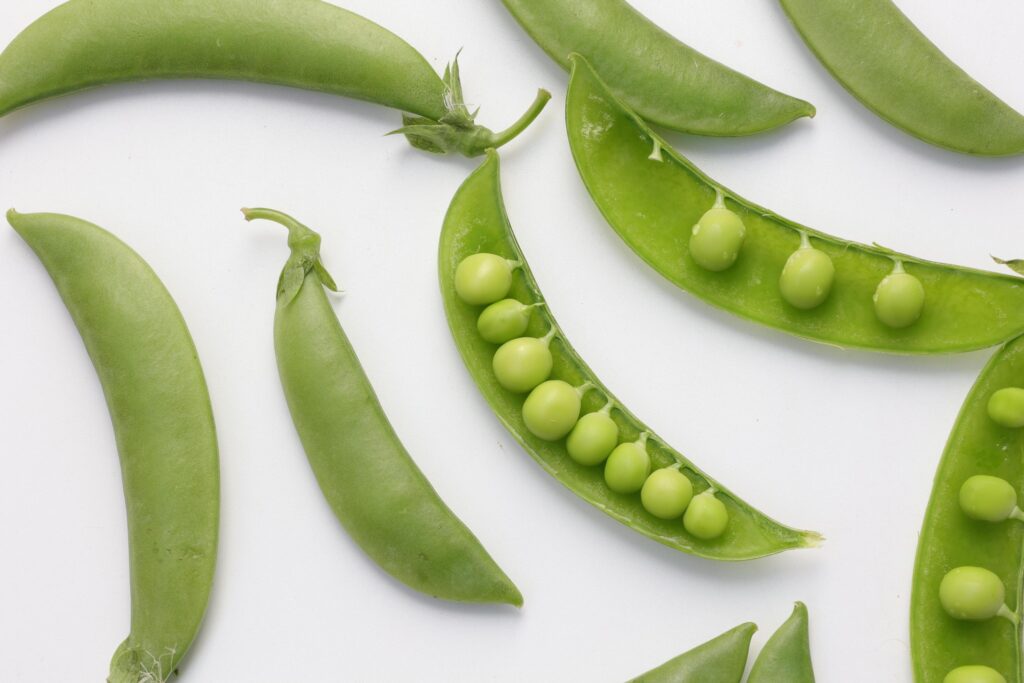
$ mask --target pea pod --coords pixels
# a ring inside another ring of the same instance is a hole
[[[208,393],[195,348],[180,311],[154,272],[134,251],[107,231],[77,218],[54,214],[20,214],[10,210],[7,220],[42,260],[77,326],[101,382],[115,432],[121,467],[128,522],[131,599],[131,632],[112,657],[109,683],[164,681],[176,670],[197,634],[208,602],[217,552],[219,505],[218,449]]]
[[[757,629],[754,623],[745,623],[633,679],[628,683],[740,683],[745,670],[751,638]]]
[[[889,0],[781,0],[781,4],[801,36],[821,62],[840,83],[869,109],[893,125],[926,142],[958,152],[988,156],[1012,155],[1024,152],[1024,117],[972,78],[946,56]]]
[[[770,638],[760,652],[752,668],[747,683],[814,683],[815,679],[812,666],[809,642],[808,612],[804,603],[796,602],[792,615]]]
[[[529,110],[508,129],[498,134],[474,123],[475,115],[465,105],[456,61],[441,80],[420,53],[399,37],[363,17],[320,0],[174,0],[68,0],[30,25],[0,54],[0,116],[39,100],[104,84],[148,79],[201,78],[255,81],[313,90],[374,102],[406,112],[403,132],[415,147],[437,153],[458,152],[467,156],[481,155],[486,148],[500,146],[518,135],[540,112],[551,95],[541,89]]]
[[[485,252],[515,268],[507,296],[530,306],[544,300],[519,248],[505,214],[499,180],[499,157],[492,150],[483,164],[471,174],[454,197],[444,221],[439,250],[439,277],[448,324],[467,368],[499,419],[534,459],[566,487],[619,522],[667,546],[702,557],[723,560],[749,560],[789,549],[814,546],[821,540],[819,534],[791,529],[768,518],[712,479],[656,435],[617,401],[571,347],[547,306],[534,307],[526,334],[548,339],[551,359],[550,377],[528,395],[502,387],[491,365],[497,346],[480,336],[476,322],[482,306],[466,303],[456,291],[457,272],[469,257]],[[639,490],[619,494],[609,487],[608,469],[578,463],[570,454],[563,438],[581,412],[602,414],[614,422],[614,432],[633,455],[646,451],[648,470],[678,466],[691,481],[697,499],[716,500],[722,508],[701,520],[699,531],[709,527],[705,520],[727,516],[727,524],[712,538],[691,533],[681,519],[664,520],[645,510]],[[543,422],[547,400],[556,408],[551,422]],[[575,400],[567,420],[563,409]],[[497,278],[488,277],[478,290]],[[533,424],[535,412],[542,425]],[[505,296],[499,289],[491,296]]]
[[[582,57],[575,56],[566,105],[567,134],[580,175],[592,197],[612,228],[644,261],[677,286],[707,302],[742,317],[800,337],[839,346],[903,354],[931,354],[967,351],[1000,344],[1024,332],[1024,279],[930,262],[884,249],[839,239],[797,224],[741,198],[706,176],[663,140],[611,93]],[[694,260],[694,243],[710,255],[729,252],[712,264],[717,270]],[[723,220],[729,213],[739,220]]]
[[[1022,682],[1021,629],[1015,614],[1020,614],[1022,576],[1024,572],[1024,530],[1015,498],[1024,486],[1024,436],[1019,426],[999,422],[1005,410],[997,395],[1007,388],[1024,386],[1024,337],[1013,340],[997,352],[979,376],[962,407],[938,467],[918,543],[911,600],[911,648],[916,683],[938,683],[974,680],[999,681],[997,674],[1014,683]],[[959,667],[984,667],[987,678],[945,677]],[[968,584],[975,599],[983,598],[989,605],[963,599]]]
[[[388,420],[323,290],[337,288],[320,260],[320,235],[290,217],[269,209],[245,209],[246,220],[267,219],[288,227],[291,254],[283,269],[278,283],[274,338],[280,378],[295,426],[324,496],[346,531],[374,561],[395,578],[418,591],[443,599],[466,602],[522,604],[522,595],[463,523],[446,506],[408,454]]]
[[[570,69],[570,53],[578,52],[585,55],[617,95],[648,121],[679,131],[714,136],[741,136],[767,131],[816,112],[811,104],[776,91],[711,59],[674,38],[622,0],[503,0],[506,7],[538,45],[563,68]]]

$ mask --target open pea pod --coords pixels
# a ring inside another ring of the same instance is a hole
[[[1022,679],[1021,628],[1004,605],[1011,605],[1019,615],[1022,597],[1024,527],[1014,501],[1024,485],[1024,437],[1021,428],[998,423],[990,413],[990,403],[998,390],[1024,386],[1024,337],[1007,343],[988,363],[965,400],[937,470],[918,545],[911,601],[911,649],[916,683],[942,683],[947,680],[959,681],[1008,681],[1019,683]],[[942,599],[957,598],[959,573],[976,585],[994,587],[995,615],[974,613],[952,616]],[[946,679],[947,674],[961,667],[984,667],[988,677]],[[955,572],[968,567],[969,573]]]
[[[581,405],[583,413],[597,412],[608,405],[622,442],[634,441],[646,433],[646,449],[654,469],[678,466],[692,483],[693,491],[718,498],[728,514],[728,523],[721,534],[712,539],[701,539],[687,531],[680,519],[659,519],[645,509],[639,495],[616,493],[610,489],[600,467],[580,465],[568,455],[565,440],[545,440],[532,433],[522,413],[527,396],[507,390],[499,382],[491,366],[497,346],[481,337],[476,322],[483,306],[466,303],[456,293],[456,269],[466,258],[479,254],[491,254],[517,263],[508,296],[530,306],[544,301],[507,220],[500,189],[498,155],[492,149],[484,162],[465,182],[454,197],[446,216],[439,246],[439,273],[442,296],[451,332],[469,372],[503,424],[542,467],[574,493],[628,527],[672,548],[703,557],[720,560],[745,560],[820,543],[819,534],[788,528],[765,516],[710,477],[654,433],[616,400],[569,344],[547,306],[535,307],[525,333],[538,338],[551,333],[552,379],[591,389],[583,394]]]
[[[653,669],[633,679],[628,683],[740,683],[746,666],[751,638],[757,629],[756,625],[748,622],[740,625],[723,634],[676,657]]]
[[[644,261],[677,286],[711,304],[748,319],[800,337],[839,346],[902,354],[935,354],[967,351],[1001,344],[1024,332],[1024,279],[936,263],[836,238],[787,220],[741,198],[706,176],[660,137],[610,91],[583,58],[575,55],[565,109],[568,137],[578,170],[591,196],[613,229]],[[699,264],[691,247],[692,230],[715,205],[741,222],[732,262],[711,263],[718,271]],[[794,305],[780,283],[784,269],[802,245],[830,264],[834,272],[823,297]],[[880,308],[875,300],[883,281],[898,271],[917,281],[918,316],[899,321],[901,328],[882,321],[893,310]]]

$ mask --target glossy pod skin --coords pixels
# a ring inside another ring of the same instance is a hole
[[[745,670],[751,638],[758,628],[752,623],[745,623],[633,679],[628,683],[740,683]]]
[[[131,598],[131,632],[113,655],[108,682],[164,681],[179,665],[199,630],[211,589],[217,552],[219,507],[219,473],[217,441],[208,393],[195,348],[180,311],[154,272],[136,253],[109,232],[77,218],[54,214],[21,214],[9,211],[7,220],[42,260],[77,326],[101,382],[114,429],[121,464],[128,525]]]
[[[972,518],[961,507],[962,488],[969,478],[982,475],[1001,478],[1017,493],[1024,489],[1024,436],[1020,428],[999,425],[989,414],[989,399],[999,389],[1024,386],[1024,337],[1013,340],[996,353],[982,372],[964,402],[937,469],[918,544],[911,601],[911,648],[916,683],[943,683],[945,676],[958,666],[981,665],[993,668],[1012,683],[1022,682],[1021,628],[1000,617],[976,622],[953,619],[940,604],[940,584],[954,568],[977,566],[995,573],[1005,589],[1005,603],[1020,612],[1024,537],[1024,527],[1017,518],[996,522]]]
[[[1013,155],[1024,152],[1024,117],[972,78],[946,56],[889,0],[779,0],[800,35],[822,63],[845,88],[868,108],[893,125],[926,142],[958,152],[987,156]]]
[[[815,679],[813,671],[810,652],[808,614],[806,607],[803,603],[797,602],[791,615],[770,638],[760,652],[751,670],[747,683],[814,683]]]
[[[795,548],[815,546],[821,541],[818,534],[788,528],[766,517],[709,477],[653,433],[614,398],[568,343],[546,305],[535,309],[526,334],[540,338],[552,328],[556,331],[550,345],[553,361],[552,379],[562,380],[576,388],[588,381],[594,388],[583,395],[582,413],[595,412],[611,400],[616,407],[610,412],[624,444],[647,432],[646,448],[654,469],[680,464],[699,494],[713,487],[728,510],[729,522],[724,534],[712,540],[702,540],[686,532],[680,520],[661,520],[643,509],[640,494],[623,495],[611,492],[600,467],[587,467],[574,462],[567,453],[565,441],[545,441],[531,433],[523,416],[525,395],[505,390],[496,379],[490,365],[497,346],[479,337],[476,324],[481,307],[467,304],[455,294],[454,281],[457,266],[467,257],[477,253],[490,253],[520,263],[514,274],[510,297],[529,305],[544,300],[518,246],[506,216],[500,188],[498,155],[492,150],[483,164],[466,180],[453,199],[445,219],[439,246],[439,276],[443,302],[453,338],[471,375],[500,420],[525,449],[550,474],[583,499],[630,528],[672,548],[706,558],[722,560],[747,560]]]
[[[504,5],[533,39],[557,64],[569,70],[571,52],[585,55],[615,93],[648,121],[678,131],[713,136],[738,136],[764,132],[816,112],[811,104],[776,91],[709,58],[675,39],[622,0],[503,0]]]
[[[288,227],[290,255],[279,280],[274,330],[274,341],[280,377],[294,424],[324,496],[346,531],[379,566],[409,587],[434,597],[461,602],[522,604],[522,595],[466,526],[447,507],[408,454],[388,420],[323,289],[337,290],[319,258],[320,236],[288,216],[269,209],[245,209],[246,220],[267,219]]]
[[[0,116],[42,99],[110,83],[151,79],[204,78],[254,81],[320,91],[378,103],[410,114],[402,131],[417,148],[439,153],[454,152],[474,157],[517,136],[539,113],[551,95],[542,90],[529,110],[507,130],[498,134],[475,124],[463,101],[456,63],[442,80],[420,54],[401,38],[363,17],[320,0],[174,0],[70,0],[41,17],[19,34],[0,56]]]
[[[900,354],[931,354],[960,352],[998,345],[1024,332],[1024,278],[939,264],[835,238],[792,222],[743,199],[709,179],[616,99],[582,58],[576,56],[566,103],[568,137],[576,163],[587,189],[608,222],[633,251],[670,282],[713,305],[737,315],[796,336],[833,345]],[[689,252],[690,229],[715,203],[718,194],[725,195],[725,206],[741,218],[747,232],[734,265],[717,273],[695,263]],[[801,233],[807,237],[811,246],[829,257],[836,271],[830,293],[822,304],[804,311],[784,301],[777,284],[788,260],[801,246]],[[880,283],[893,273],[895,260],[923,285],[926,300],[919,318],[907,327],[891,328],[879,319],[873,300]]]

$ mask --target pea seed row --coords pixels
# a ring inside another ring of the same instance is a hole
[[[544,304],[526,304],[507,297],[511,289],[513,272],[520,264],[493,254],[479,253],[464,258],[457,267],[454,282],[457,296],[466,304],[487,306],[477,319],[477,330],[487,342],[500,345],[492,358],[492,369],[499,384],[508,391],[528,394],[523,404],[522,415],[526,427],[534,436],[547,441],[566,439],[566,449],[571,459],[580,465],[594,467],[604,464],[604,480],[610,490],[623,495],[639,494],[644,509],[655,517],[668,520],[681,518],[687,532],[700,539],[711,540],[723,535],[729,521],[729,511],[711,486],[694,497],[693,483],[682,471],[679,463],[652,471],[652,461],[647,448],[649,433],[643,432],[633,442],[620,442],[619,428],[611,415],[614,405],[610,400],[599,410],[581,415],[583,395],[595,387],[588,381],[577,387],[558,379],[550,379],[554,363],[550,345],[557,332],[553,326],[542,338],[525,336],[533,309]]]
[[[714,273],[724,271],[735,265],[746,237],[746,229],[740,216],[725,206],[723,194],[718,190],[715,203],[693,227],[689,243],[690,255],[699,266]],[[807,232],[800,232],[800,247],[788,257],[779,278],[779,290],[782,297],[789,305],[801,310],[811,310],[820,306],[828,299],[835,279],[835,268],[829,255],[811,245]],[[893,271],[879,282],[873,296],[874,309],[879,320],[888,327],[896,329],[908,327],[919,319],[924,309],[925,292],[920,280],[905,271],[902,261],[894,259]],[[660,152],[660,144],[656,142],[655,152]],[[652,153],[652,160],[661,157]]]

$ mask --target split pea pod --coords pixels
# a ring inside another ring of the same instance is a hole
[[[566,105],[567,136],[582,180],[609,224],[635,253],[669,281],[706,302],[735,314],[793,335],[838,346],[905,354],[936,354],[973,350],[1001,344],[1024,332],[1024,278],[930,262],[875,246],[861,245],[804,227],[743,199],[712,180],[671,147],[621,101],[617,99],[582,57],[575,56]]]
[[[869,109],[893,125],[926,142],[958,152],[987,156],[1013,155],[1024,152],[1024,117],[972,78],[944,54],[889,0],[781,0],[781,4],[804,41],[837,81]]]
[[[465,105],[456,61],[441,79],[420,53],[395,34],[356,14],[320,0],[86,0],[69,0],[41,17],[19,34],[0,56],[0,115],[40,100],[109,83],[155,79],[205,78],[255,81],[329,93],[377,103],[406,113],[403,132],[415,147],[437,153],[457,152],[475,157],[488,148],[501,146],[522,132],[540,112],[551,95],[542,90],[526,113],[507,130],[496,133],[475,123],[475,114]]]
[[[492,150],[482,165],[470,175],[454,197],[445,219],[439,246],[439,280],[450,330],[469,372],[499,419],[532,457],[552,476],[587,502],[636,531],[670,547],[709,559],[744,560],[820,543],[820,535],[783,526],[758,511],[710,477],[654,433],[613,396],[572,348],[547,306],[510,228],[501,197],[498,154]],[[526,328],[511,324],[505,336],[488,340],[479,333],[478,318],[483,319],[487,302],[525,312]],[[521,352],[503,355],[496,341],[505,338],[505,345],[532,339]],[[531,376],[524,384],[509,385],[500,366],[517,378]]]
[[[77,218],[54,214],[19,214],[10,210],[7,220],[37,254],[53,280],[80,333],[100,379],[113,425],[121,464],[128,525],[131,599],[131,632],[112,657],[109,683],[138,683],[167,680],[190,647],[200,627],[212,584],[217,548],[219,508],[219,474],[217,442],[208,393],[195,347],[179,310],[156,274],[135,252],[107,231]]]
[[[752,623],[745,623],[697,647],[692,649],[633,679],[628,683],[740,683],[746,666],[751,638],[758,628]]]
[[[280,378],[294,424],[324,496],[346,531],[381,568],[413,589],[441,599],[466,602],[522,604],[522,595],[466,526],[447,507],[408,454],[388,420],[323,289],[337,290],[320,258],[320,235],[286,215],[269,209],[245,209],[246,220],[267,219],[288,227],[290,254],[279,279],[274,329],[274,341]]]
[[[1022,683],[1022,672],[1020,619],[1024,570],[1024,523],[1016,501],[1024,485],[1024,403],[1020,401],[1024,385],[1024,337],[1019,337],[999,350],[980,374],[963,405],[939,463],[919,539],[913,580],[910,632],[915,682],[920,683],[956,683],[971,681]]]
[[[678,131],[713,136],[742,136],[773,129],[801,117],[814,115],[815,109],[811,104],[776,91],[715,61],[675,39],[622,0],[503,0],[506,7],[531,37],[554,60],[567,71],[570,67],[569,54],[580,53],[586,56],[617,96],[625,101],[646,120]]]

